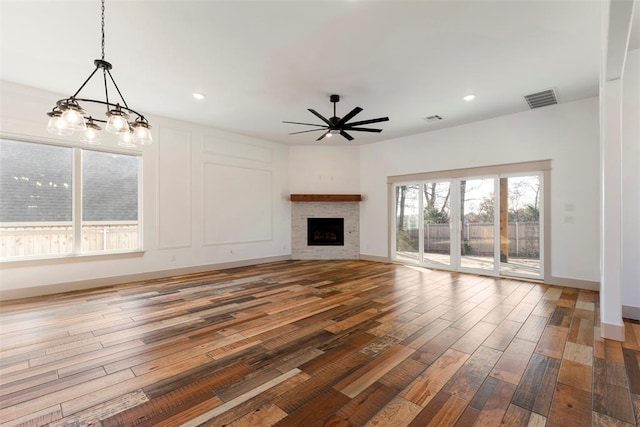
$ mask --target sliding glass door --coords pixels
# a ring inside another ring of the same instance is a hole
[[[436,266],[451,266],[451,181],[431,181],[422,184],[423,239],[423,263]]]
[[[496,231],[495,217],[494,213],[496,204],[495,196],[496,192],[496,177],[484,177],[459,180],[460,198],[460,219],[461,229],[459,234],[460,242],[460,268],[471,270],[481,270],[495,272],[497,266],[495,253]]]
[[[500,253],[500,272],[505,275],[524,276],[531,276],[536,277],[541,275],[541,261],[542,225],[541,206],[542,202],[541,185],[542,177],[538,174],[529,174],[527,175],[500,177],[501,208],[500,213],[500,238],[501,242]]]
[[[394,238],[394,260],[429,267],[496,275],[531,277],[537,278],[542,277],[541,261],[542,197],[542,173],[530,173],[517,175],[500,174],[487,176],[474,176],[398,184],[394,186],[395,199]]]
[[[395,256],[397,260],[402,262],[417,263],[420,258],[420,245],[419,241],[420,227],[419,217],[420,201],[420,184],[410,184],[406,185],[400,185],[395,187],[395,244],[396,249]]]

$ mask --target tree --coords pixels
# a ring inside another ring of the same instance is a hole
[[[414,227],[418,219],[416,203],[419,189],[419,185],[405,185],[396,187],[396,212],[397,218],[396,241],[397,250],[414,252],[418,250],[418,246],[417,233],[412,233],[411,227]]]
[[[539,209],[535,206],[531,204],[528,204],[522,208],[515,210],[509,210],[509,222],[539,222]]]
[[[451,187],[449,183],[444,183],[432,182],[424,185],[424,219],[425,223],[435,224],[450,223],[449,210],[449,200]]]
[[[479,210],[478,214],[476,218],[478,223],[493,223],[494,219],[494,196],[492,192],[491,195],[483,198],[482,202],[480,203]]]
[[[442,210],[434,208],[427,208],[424,212],[424,219],[425,223],[430,224],[447,224],[451,221],[448,213]]]
[[[539,221],[539,207],[540,179],[536,176],[527,176],[525,177],[517,177],[509,178],[509,222]]]

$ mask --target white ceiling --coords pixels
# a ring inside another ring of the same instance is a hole
[[[340,117],[357,105],[365,109],[353,121],[388,116],[391,121],[371,126],[385,129],[381,134],[353,132],[354,144],[369,143],[526,110],[523,95],[554,88],[561,103],[597,95],[600,54],[600,2],[588,0],[455,1],[346,0],[336,1],[106,1],[106,59],[114,65],[113,74],[130,107],[143,113],[180,119],[269,140],[292,144],[313,144],[318,133],[286,135],[308,127],[283,124],[282,120],[320,123],[306,108],[331,116],[330,93],[342,95],[336,111]],[[1,1],[1,79],[71,95],[93,70],[93,59],[100,57],[100,1]],[[95,79],[80,95],[100,97],[99,79]],[[423,119],[436,113],[445,119],[433,125]],[[198,102],[190,94],[202,91],[208,98]],[[461,100],[468,92],[478,95],[473,103]],[[320,144],[346,144],[341,137]]]

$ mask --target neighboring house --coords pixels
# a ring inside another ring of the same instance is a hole
[[[0,223],[51,222],[69,222],[72,218],[71,200],[72,196],[71,149],[31,144],[25,154],[24,145],[4,142],[0,149],[0,191],[2,195],[2,202],[0,206]],[[82,179],[83,221],[137,221],[137,190],[138,178],[135,166],[135,157],[84,151],[91,166],[84,169]]]

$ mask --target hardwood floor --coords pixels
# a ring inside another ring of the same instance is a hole
[[[597,292],[518,281],[432,271],[398,265],[360,261],[289,261],[124,285],[1,304],[0,421],[3,425],[97,426],[292,426],[493,426],[631,426],[640,424],[640,324],[627,322],[625,343],[600,339]]]

